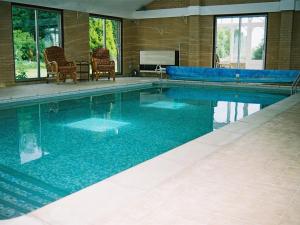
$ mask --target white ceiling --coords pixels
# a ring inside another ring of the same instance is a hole
[[[133,14],[136,10],[149,3],[154,0],[8,0],[6,1],[25,4],[30,4],[40,6],[55,8],[72,10],[85,12],[98,14],[111,16],[127,18],[131,18]]]

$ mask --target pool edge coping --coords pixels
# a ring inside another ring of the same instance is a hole
[[[212,87],[219,87],[238,88],[243,89],[247,88],[252,89],[264,89],[284,91],[290,91],[291,87],[290,86],[274,85],[262,84],[244,83],[222,82],[211,82],[199,81],[177,80],[163,79],[153,80],[154,81],[149,80],[134,82],[135,83],[120,84],[101,87],[96,87],[83,89],[64,91],[48,94],[38,94],[30,96],[22,97],[13,97],[2,99],[0,99],[0,110],[6,108],[10,106],[14,107],[22,104],[26,104],[31,101],[35,101],[33,103],[41,102],[50,100],[55,98],[59,98],[59,100],[64,100],[64,98],[73,97],[77,97],[82,95],[86,95],[94,93],[101,94],[106,94],[117,91],[121,91],[125,90],[129,88],[132,89],[151,86],[152,85],[166,84],[185,85],[201,86]]]
[[[127,90],[128,88],[132,89],[136,89],[144,87],[150,87],[153,83],[153,81],[143,81],[145,82],[140,82],[125,84],[116,85],[101,87],[82,89],[67,91],[60,92],[56,93],[37,95],[22,97],[1,99],[0,102],[0,109],[9,107],[10,106],[14,107],[19,105],[24,104],[30,103],[30,101],[35,101],[32,103],[35,103],[39,101],[46,101],[57,98],[61,98],[58,100],[64,100],[65,98],[72,97],[76,97],[84,95],[88,95],[94,93],[104,94],[119,91]]]

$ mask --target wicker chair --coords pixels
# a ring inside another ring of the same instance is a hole
[[[46,48],[44,52],[44,56],[47,72],[47,84],[51,75],[54,79],[55,77],[58,84],[60,80],[61,81],[65,82],[68,75],[73,79],[74,83],[78,82],[77,81],[76,64],[73,62],[67,61],[64,53],[64,49],[60,47],[55,46],[51,46],[53,47]]]
[[[104,48],[96,48],[91,55],[92,73],[92,79],[94,79],[94,77],[97,81],[101,75],[108,75],[108,79],[113,78],[113,81],[115,81],[115,65],[114,61],[110,60],[109,50]]]

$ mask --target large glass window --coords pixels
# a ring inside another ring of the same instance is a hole
[[[261,69],[264,69],[265,60],[266,26],[266,16],[262,15],[256,15],[254,16],[242,16],[220,17],[216,17],[215,49],[215,67],[232,68]]]
[[[12,9],[13,31],[15,66],[15,72],[16,80],[38,79],[39,78],[46,77],[46,72],[43,53],[44,49],[51,46],[61,46],[61,13],[57,11],[26,7],[14,5]]]
[[[115,61],[115,65],[116,65],[115,69],[117,73],[121,73],[121,29],[122,25],[121,20],[101,17],[95,16],[90,16],[89,23],[89,37],[90,49],[91,53],[95,48],[103,47],[109,49],[111,59]]]

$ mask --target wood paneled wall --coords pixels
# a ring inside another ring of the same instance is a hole
[[[89,61],[89,14],[66,10],[64,10],[63,15],[64,40],[64,45],[66,57],[71,60],[84,61]]]
[[[172,8],[177,8],[186,7],[188,5],[189,1],[190,0],[156,0],[152,2],[144,7],[147,10],[163,9]]]
[[[291,49],[292,49],[291,54],[291,63],[290,67],[294,69],[300,70],[300,12],[298,11],[294,13],[293,22],[292,42]]]
[[[127,74],[134,69],[138,69],[139,61],[139,51],[144,50],[177,50],[181,49],[180,61],[182,65],[183,64],[187,65],[188,61],[188,43],[189,35],[188,22],[187,18],[179,18],[150,19],[144,20],[124,20],[123,25],[123,72]]]
[[[2,86],[14,84],[15,79],[14,76],[14,66],[13,45],[12,30],[11,9],[11,3],[5,2],[0,2],[0,87]]]
[[[266,67],[270,69],[278,69],[279,55],[279,49],[278,45],[280,42],[280,29],[281,17],[281,13],[269,13],[268,16],[267,40],[266,63]]]
[[[139,61],[139,47],[137,43],[138,43],[138,32],[137,21],[131,20],[124,20],[123,23],[123,45],[122,43],[123,49],[123,73],[128,74],[134,69],[138,69]]]
[[[180,50],[180,65],[187,66],[211,66],[212,62],[213,46],[213,24],[214,20],[213,16],[192,16],[190,17],[181,17],[157,19],[135,20],[124,20],[123,27],[124,25],[123,40],[124,73],[129,74],[134,69],[138,69],[139,61],[139,51],[144,50]]]
[[[269,13],[268,16],[267,46],[266,59],[266,69],[300,69],[300,12],[288,11],[283,12]]]

